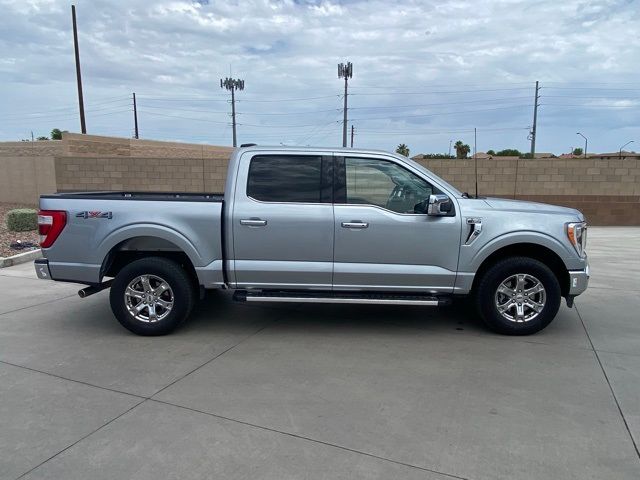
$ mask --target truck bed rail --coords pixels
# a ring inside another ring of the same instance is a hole
[[[82,192],[61,192],[53,194],[41,195],[42,199],[53,198],[81,199],[100,200],[131,200],[154,201],[176,201],[199,202],[222,202],[224,198],[224,193],[203,193],[181,192],[141,192],[119,191],[84,191]]]

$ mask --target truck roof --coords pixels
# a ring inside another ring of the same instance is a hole
[[[253,145],[245,147],[241,147],[236,150],[241,151],[255,151],[257,150],[262,151],[266,150],[287,151],[298,151],[329,152],[349,154],[366,153],[384,154],[387,155],[399,155],[395,153],[378,149],[367,149],[338,147],[326,147],[304,146],[293,146],[271,145]]]

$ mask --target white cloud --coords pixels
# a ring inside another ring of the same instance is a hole
[[[640,38],[636,34],[640,11],[634,1],[590,1],[460,0],[448,2],[404,1],[262,1],[211,2],[124,0],[79,0],[77,7],[89,133],[131,135],[130,93],[137,91],[141,132],[146,138],[170,138],[217,143],[229,142],[227,91],[219,89],[219,78],[232,74],[246,80],[246,91],[238,93],[239,133],[241,141],[335,144],[341,143],[341,81],[337,79],[336,64],[347,59],[354,63],[350,105],[358,145],[389,149],[406,142],[414,151],[446,151],[450,137],[470,140],[473,127],[480,128],[479,149],[515,147],[526,151],[534,82],[539,79],[543,87],[539,123],[538,150],[566,152],[578,129],[589,132],[595,149],[614,151],[631,136],[640,137],[638,103],[640,96],[637,67],[640,62]],[[6,54],[0,63],[6,100],[0,103],[0,139],[26,138],[32,128],[40,135],[55,127],[77,130],[74,66],[69,5],[62,1],[5,1],[0,26],[0,46]]]

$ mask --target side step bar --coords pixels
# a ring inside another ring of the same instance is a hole
[[[259,302],[298,303],[318,303],[351,304],[412,305],[433,306],[443,306],[451,304],[451,298],[421,295],[384,293],[338,292],[311,292],[289,291],[253,291],[239,290],[234,293],[234,301]]]

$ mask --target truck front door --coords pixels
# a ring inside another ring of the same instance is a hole
[[[239,164],[232,215],[233,241],[233,266],[237,288],[315,289],[330,290],[332,282],[334,225],[332,198],[332,157],[320,155],[248,152],[244,155],[252,155],[250,159],[243,159]]]
[[[418,205],[434,193],[440,193],[434,186],[413,172],[391,159],[359,157],[336,157],[335,170],[335,214],[334,290],[374,289],[384,291],[403,291],[451,293],[455,282],[460,242],[460,215],[438,217],[425,215]]]

